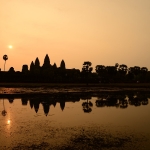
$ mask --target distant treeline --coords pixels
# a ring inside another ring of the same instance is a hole
[[[13,67],[10,68],[9,71],[0,71],[0,82],[30,82],[28,83],[37,82],[60,83],[87,83],[85,84],[92,83],[134,83],[141,82],[143,83],[150,82],[150,73],[146,67],[138,67],[140,66],[129,67],[128,69],[127,65],[123,64],[119,65],[117,62],[114,66],[110,66],[98,65],[95,68],[95,72],[90,61],[85,61],[83,64],[82,70],[76,69],[75,68],[71,69],[66,69],[65,61],[63,59],[61,62],[59,67],[54,63],[52,66],[50,63],[50,59],[48,55],[46,55],[44,59],[44,63],[41,67],[40,62],[38,58],[36,58],[35,62],[32,61],[29,69],[27,64],[22,66],[22,71],[15,71]]]

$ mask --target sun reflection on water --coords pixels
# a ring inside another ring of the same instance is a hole
[[[6,121],[7,126],[6,124],[6,130],[8,138],[9,137],[11,133],[11,121],[12,120],[8,119]]]
[[[7,124],[10,125],[11,121],[9,120],[7,120]]]

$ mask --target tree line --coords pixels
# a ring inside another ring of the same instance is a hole
[[[82,66],[82,70],[76,69],[75,68],[71,69],[67,69],[64,60],[62,60],[59,67],[58,68],[55,62],[53,65],[51,65],[49,56],[46,54],[43,65],[41,67],[40,62],[38,57],[33,61],[31,63],[29,69],[27,64],[22,66],[22,71],[15,71],[13,67],[12,67],[7,71],[5,71],[6,60],[8,60],[8,56],[6,55],[3,56],[4,62],[5,60],[4,67],[4,71],[0,71],[0,82],[32,82],[39,82],[60,83],[87,83],[85,84],[92,83],[127,83],[142,82],[147,83],[145,82],[150,82],[150,74],[147,68],[145,67],[138,67],[140,66],[129,67],[128,69],[127,65],[123,64],[120,65],[117,63],[113,66],[96,65],[95,70],[93,69],[92,64],[90,61],[85,61]]]
[[[117,62],[114,66],[108,66],[100,65],[96,65],[95,69],[95,73],[94,73],[99,82],[104,83],[111,83],[128,82],[149,82],[150,76],[149,72],[147,68],[148,67],[138,67],[140,66],[129,67],[128,69],[127,65],[123,64],[119,65]],[[93,70],[92,63],[88,61],[83,63],[82,74],[84,74],[86,76],[87,82],[87,84],[91,76]]]

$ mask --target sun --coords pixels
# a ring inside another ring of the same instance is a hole
[[[9,45],[8,48],[11,49],[14,47],[11,45]]]

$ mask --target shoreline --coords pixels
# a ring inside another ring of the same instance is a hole
[[[82,94],[89,95],[96,95],[108,93],[110,94],[113,93],[115,94],[120,93],[143,93],[150,93],[150,84],[145,85],[145,84],[136,85],[124,84],[114,84],[100,85],[96,85],[94,84],[86,86],[87,85],[69,84],[71,85],[65,84],[35,84],[19,84],[0,84],[0,97],[11,96],[23,96],[27,95],[38,96],[47,95],[47,96],[60,94],[67,95],[78,95]]]
[[[42,83],[0,83],[0,97],[13,96],[17,97],[22,96],[28,95],[36,96],[49,95],[62,94],[67,95],[71,94],[74,95],[74,94],[78,95],[82,94],[89,95],[96,95],[108,93],[128,93],[133,92],[146,93],[150,93],[150,83],[136,83],[132,84],[126,83],[119,83],[99,84],[89,84],[88,86],[85,84],[62,84]]]

